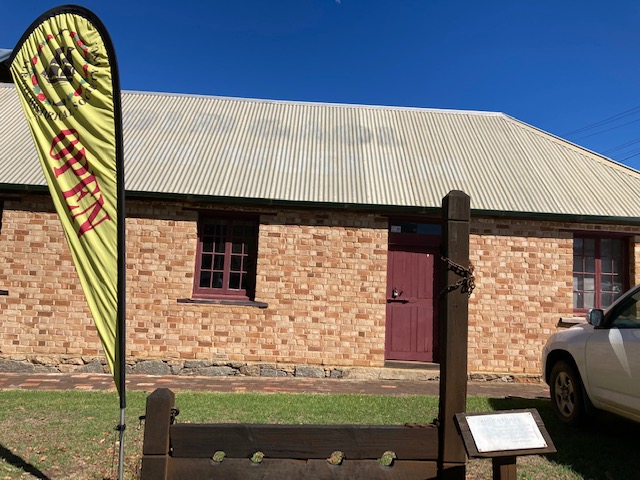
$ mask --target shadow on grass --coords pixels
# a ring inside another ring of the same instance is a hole
[[[603,412],[587,418],[583,426],[577,427],[570,427],[558,421],[551,408],[550,400],[517,398],[490,399],[490,403],[495,410],[503,410],[533,408],[537,409],[557,449],[557,454],[548,456],[550,461],[570,467],[578,474],[585,478],[596,480],[605,480],[638,478],[638,455],[637,440],[640,436],[640,424]]]
[[[17,468],[20,469],[36,478],[44,480],[50,480],[49,477],[42,472],[36,467],[15,454],[0,444],[0,458]]]

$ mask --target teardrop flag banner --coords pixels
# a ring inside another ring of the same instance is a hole
[[[121,409],[125,407],[124,384],[125,326],[124,191],[122,133],[119,78],[113,46],[104,25],[93,13],[82,7],[68,5],[52,9],[40,16],[25,32],[7,61],[30,128],[53,201],[63,227],[79,278],[120,396]]]

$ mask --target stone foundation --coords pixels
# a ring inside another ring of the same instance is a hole
[[[188,360],[181,361],[173,360],[136,360],[127,362],[126,374],[164,376],[176,375],[183,376],[223,376],[325,378],[371,381],[377,380],[396,381],[440,381],[439,369],[420,369],[314,366],[304,365]],[[0,373],[50,373],[54,374],[65,373],[110,373],[104,358],[83,357],[13,356],[9,358],[0,358]],[[496,373],[471,373],[468,377],[469,381],[490,382],[538,383],[542,381],[540,375],[519,375]]]

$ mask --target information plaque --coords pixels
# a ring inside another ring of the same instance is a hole
[[[492,457],[555,453],[556,449],[536,409],[526,409],[478,414],[456,414],[456,419],[469,457]]]
[[[478,451],[482,453],[506,450],[516,450],[546,448],[547,444],[530,411],[529,412],[508,413],[483,415],[467,417],[467,422]]]

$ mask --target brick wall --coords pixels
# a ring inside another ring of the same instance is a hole
[[[7,355],[37,353],[96,356],[101,351],[98,342],[94,341],[97,332],[90,319],[88,309],[81,307],[86,304],[75,271],[59,222],[54,218],[52,204],[48,199],[36,198],[24,203],[5,201],[0,238],[0,285],[10,293],[0,298],[0,311],[2,312],[0,354]],[[85,330],[87,335],[77,334]]]
[[[268,354],[277,360],[320,364],[326,362],[342,365],[365,366],[382,365],[384,354],[384,330],[386,303],[387,220],[369,215],[281,213],[274,217],[268,217],[260,229],[257,284],[258,290],[257,299],[268,303],[270,315],[262,325],[256,325],[252,328],[257,339],[266,332],[273,341],[263,342],[248,359],[258,360]],[[241,354],[241,348],[237,348],[237,355]]]
[[[509,372],[515,374],[536,374],[541,370],[540,355],[547,338],[557,330],[560,318],[573,318],[572,280],[573,264],[573,231],[592,232],[605,235],[604,232],[627,233],[639,232],[639,228],[567,223],[480,219],[473,219],[471,227],[470,260],[476,268],[476,290],[470,300],[469,335],[469,371],[474,372]],[[640,283],[640,235],[630,238],[630,284]]]
[[[268,303],[268,308],[203,304],[177,303],[177,299],[191,298],[196,242],[196,212],[182,213],[183,219],[177,219],[169,213],[163,216],[149,206],[139,217],[128,222],[128,280],[130,328],[130,355],[139,358],[214,359],[235,361],[374,366],[382,363],[384,339],[384,294],[386,278],[386,222],[369,215],[304,215],[285,213],[263,215],[259,232],[256,301]]]
[[[137,359],[246,361],[251,362],[286,362],[351,366],[379,366],[383,364],[386,276],[387,220],[378,216],[349,213],[327,214],[266,211],[262,217],[259,238],[256,300],[268,304],[267,308],[177,302],[191,297],[197,236],[197,212],[184,209],[178,204],[149,203],[129,201],[127,224],[127,337],[129,356]],[[9,291],[9,295],[0,297],[3,319],[0,329],[0,357],[20,359],[25,356],[93,357],[100,353],[100,346],[59,222],[45,197],[30,197],[22,201],[6,201],[0,238],[0,287]]]
[[[546,339],[555,331],[560,317],[573,317],[572,298],[572,234],[559,232],[557,226],[535,222],[473,220],[470,250],[471,261],[476,267],[476,291],[470,301],[469,336],[469,367],[471,371],[482,372],[540,373],[540,353]]]
[[[387,239],[387,217],[347,212],[264,210],[259,231],[256,301],[267,303],[268,308],[178,302],[191,297],[196,249],[197,212],[176,203],[129,201],[127,207],[127,338],[129,359],[160,359],[176,364],[189,360],[204,360],[374,367],[384,363]],[[471,260],[476,268],[476,288],[470,300],[469,337],[469,371],[481,373],[539,374],[541,347],[556,329],[560,317],[572,317],[572,229],[636,232],[631,241],[631,279],[640,284],[640,228],[473,218],[471,228]],[[34,196],[5,201],[0,238],[0,289],[9,290],[9,296],[0,296],[0,358],[21,359],[40,356],[72,364],[101,355],[100,345],[59,223],[46,196]]]

